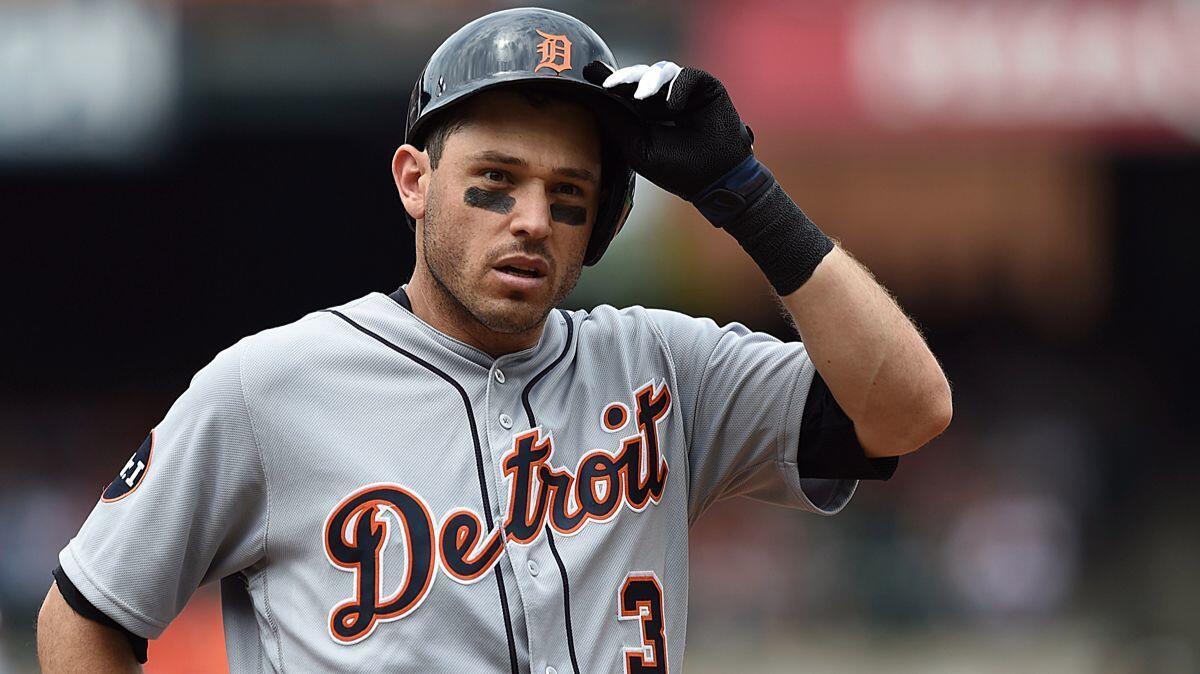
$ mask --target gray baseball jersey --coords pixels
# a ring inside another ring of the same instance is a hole
[[[537,346],[495,359],[430,327],[405,308],[403,295],[374,294],[242,340],[205,366],[124,468],[59,558],[62,569],[90,604],[136,635],[153,638],[162,632],[202,583],[220,580],[230,668],[234,671],[680,672],[686,641],[689,526],[716,500],[740,495],[824,514],[840,511],[855,490],[855,480],[801,479],[797,466],[802,415],[815,371],[803,344],[668,311],[639,308],[552,312]]]

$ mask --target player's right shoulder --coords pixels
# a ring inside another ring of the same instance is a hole
[[[257,389],[270,389],[273,383],[301,375],[315,364],[326,361],[344,350],[345,331],[332,311],[350,312],[371,299],[369,295],[351,301],[339,306],[312,312],[290,323],[266,329],[246,337],[219,354],[210,366],[222,369],[237,368],[243,386],[252,386]]]

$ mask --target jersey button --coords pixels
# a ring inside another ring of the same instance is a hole
[[[506,379],[504,374],[502,370],[496,369],[494,372],[494,377],[497,382],[503,384]]]
[[[530,575],[535,577],[539,575],[540,569],[539,565],[533,560],[528,560],[527,567]]]
[[[511,429],[513,422],[512,418],[506,414],[501,414],[499,417],[499,422],[501,426],[505,429]]]
[[[546,669],[546,674],[557,674],[557,670],[553,667],[549,665]]]

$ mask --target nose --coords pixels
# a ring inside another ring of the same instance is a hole
[[[549,209],[550,205],[549,199],[540,185],[530,185],[525,189],[515,192],[516,202],[509,224],[510,233],[520,238],[545,239],[551,232],[551,225]]]

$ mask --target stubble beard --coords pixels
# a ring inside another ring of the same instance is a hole
[[[496,333],[513,334],[528,332],[540,326],[554,307],[561,303],[574,288],[581,275],[581,264],[572,265],[555,289],[551,301],[544,305],[536,305],[529,301],[508,301],[485,297],[467,281],[465,270],[466,258],[462,241],[453,242],[437,221],[437,200],[434,189],[429,189],[423,223],[423,256],[428,270],[441,295],[439,303],[443,309],[456,315],[460,319],[471,320]]]

